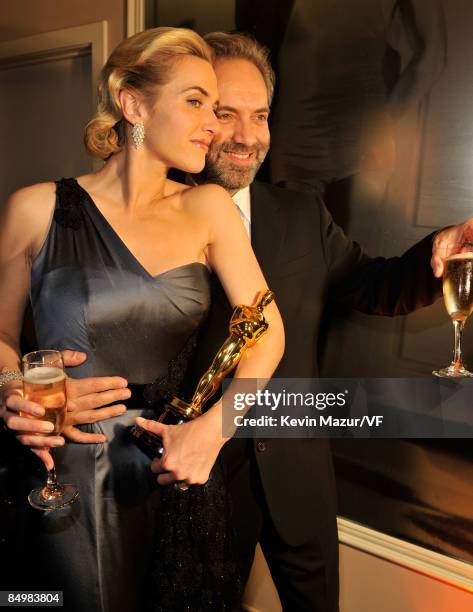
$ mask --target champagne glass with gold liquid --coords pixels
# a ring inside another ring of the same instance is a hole
[[[461,378],[466,377],[473,377],[473,373],[467,370],[462,363],[462,354],[461,347],[462,333],[467,319],[473,311],[473,245],[463,245],[456,248],[449,248],[450,255],[446,259],[444,263],[443,286],[443,291],[445,306],[453,322],[455,334],[453,360],[450,365],[442,369],[433,371],[434,375],[441,377]]]
[[[39,350],[25,355],[22,359],[24,398],[40,405],[45,409],[45,416],[40,418],[54,424],[54,430],[49,435],[59,435],[64,427],[66,412],[66,377],[61,353],[53,350]],[[72,484],[58,484],[55,468],[47,471],[47,481],[44,487],[32,490],[28,497],[29,502],[34,508],[47,511],[66,507],[72,504],[78,496],[78,489]]]

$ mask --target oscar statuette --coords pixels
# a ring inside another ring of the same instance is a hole
[[[274,293],[268,289],[259,295],[255,304],[251,306],[243,305],[236,306],[229,323],[229,335],[215,356],[209,368],[200,379],[190,402],[184,401],[176,396],[162,407],[160,415],[156,420],[164,424],[177,425],[201,416],[203,408],[208,400],[213,396],[220,386],[222,379],[236,367],[245,351],[256,344],[268,329],[268,323],[264,316],[263,309],[274,300]],[[162,454],[163,450],[162,442],[160,437],[136,425],[132,430],[132,434],[137,444],[148,456],[153,458]]]

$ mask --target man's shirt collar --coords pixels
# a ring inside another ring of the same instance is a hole
[[[239,209],[242,216],[246,223],[250,226],[251,224],[251,210],[250,191],[250,187],[246,186],[231,197]]]

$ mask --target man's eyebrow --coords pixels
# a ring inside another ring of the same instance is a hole
[[[197,85],[194,85],[183,90],[181,93],[185,93],[192,90],[198,90],[203,95],[207,97],[210,97],[210,95],[208,91],[201,87]]]
[[[234,113],[238,113],[238,109],[234,107],[227,105],[218,105],[218,106],[217,110],[220,111],[224,110],[225,111],[229,111]],[[252,112],[254,113],[269,113],[269,108],[267,107],[262,107],[260,108],[256,109]]]

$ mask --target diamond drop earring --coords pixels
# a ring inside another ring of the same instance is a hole
[[[138,149],[143,143],[145,135],[145,131],[143,123],[137,123],[133,125],[131,133],[132,138],[135,149]]]

